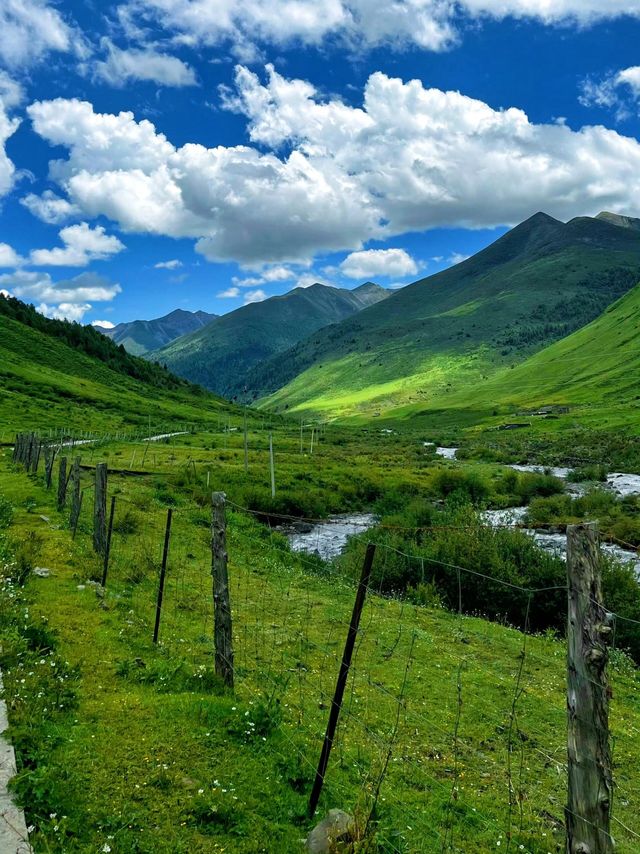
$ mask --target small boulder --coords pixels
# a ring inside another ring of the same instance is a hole
[[[351,850],[351,844],[354,840],[355,822],[352,816],[340,809],[331,809],[327,815],[310,833],[306,841],[306,849],[309,854],[334,854]]]
[[[49,568],[41,567],[35,567],[33,570],[33,575],[38,577],[45,578],[51,576],[52,572]]]

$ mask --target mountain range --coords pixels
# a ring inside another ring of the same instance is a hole
[[[229,398],[242,393],[246,386],[246,379],[252,368],[278,355],[320,328],[327,328],[387,298],[390,292],[375,283],[368,282],[352,290],[337,288],[318,283],[305,288],[298,287],[286,294],[248,305],[214,319],[204,327],[180,338],[160,349],[147,353],[146,357],[160,362],[177,374]]]
[[[466,261],[394,292],[383,305],[373,305],[329,329],[320,329],[275,359],[262,363],[248,374],[246,382],[250,396],[261,400],[261,405],[279,410],[304,409],[328,415],[369,417],[409,406],[446,406],[447,397],[465,388],[471,389],[503,368],[510,368],[597,318],[606,308],[640,281],[640,221],[606,214],[594,218],[580,217],[565,223],[539,212]]]
[[[151,320],[137,320],[118,324],[113,327],[107,327],[96,324],[95,328],[113,340],[117,344],[121,344],[131,355],[142,355],[148,352],[162,347],[178,338],[203,327],[217,316],[203,311],[190,312],[181,309],[177,309],[162,317]]]

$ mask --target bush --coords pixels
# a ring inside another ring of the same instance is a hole
[[[490,493],[490,488],[484,479],[476,472],[450,468],[444,468],[437,471],[432,481],[433,489],[443,498],[454,496],[463,501],[469,501],[476,505],[486,501]]]
[[[573,483],[588,482],[606,482],[608,473],[607,468],[601,464],[599,465],[589,465],[576,468],[569,472],[568,476],[568,480]]]
[[[528,504],[532,498],[539,496],[546,497],[563,493],[565,488],[563,481],[549,474],[532,473],[526,472],[519,476],[516,489],[516,493],[523,504]]]

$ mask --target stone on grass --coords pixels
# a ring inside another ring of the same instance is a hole
[[[45,578],[51,576],[52,572],[49,568],[41,567],[35,567],[33,571],[33,575],[38,577]]]
[[[346,852],[350,850],[350,846],[354,839],[355,822],[352,816],[340,809],[331,809],[327,815],[310,833],[306,842],[306,850],[311,854],[336,854],[336,852]]]

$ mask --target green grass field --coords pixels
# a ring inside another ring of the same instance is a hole
[[[152,471],[143,477],[111,476],[110,487],[118,508],[106,596],[99,597],[86,579],[99,577],[102,566],[90,549],[90,500],[85,503],[76,541],[40,481],[13,468],[5,455],[0,464],[2,493],[15,509],[13,523],[6,532],[20,564],[50,567],[50,578],[30,577],[15,599],[2,598],[3,670],[21,771],[14,788],[26,802],[36,851],[121,852],[297,851],[311,824],[305,809],[355,591],[348,581],[313,559],[292,555],[283,537],[243,512],[229,513],[229,549],[237,675],[236,696],[225,695],[212,672],[212,632],[208,511],[196,484],[176,476],[191,458],[201,483],[209,470],[211,490],[239,478],[240,447],[210,449],[213,437],[194,435],[158,446]],[[339,807],[354,811],[364,828],[384,766],[388,765],[363,851],[395,852],[524,850],[536,854],[561,848],[565,777],[565,649],[552,635],[527,638],[517,715],[510,726],[524,639],[517,629],[370,594],[321,808]],[[640,724],[637,671],[620,655],[613,668],[612,726],[618,787],[613,815],[632,830],[640,830],[634,779]],[[151,644],[157,574],[167,505],[175,510],[160,646]],[[112,462],[137,448],[120,443],[99,447],[92,456]],[[618,851],[635,851],[632,834],[616,823]],[[264,450],[251,458],[251,478],[262,478]],[[316,464],[322,469],[322,442]]]

